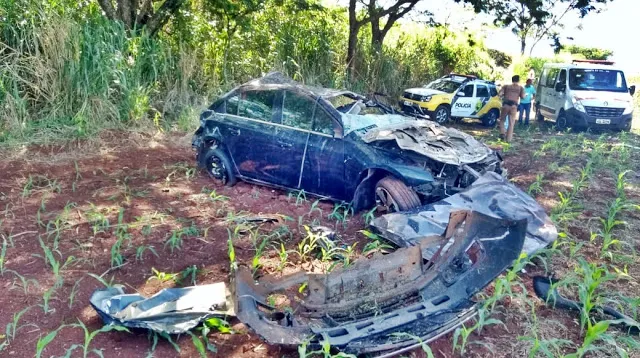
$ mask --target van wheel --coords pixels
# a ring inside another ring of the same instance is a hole
[[[205,160],[206,170],[210,177],[215,180],[220,182],[224,185],[229,186],[236,184],[237,180],[231,166],[231,164],[226,154],[219,147],[210,150],[206,155]]]
[[[450,109],[448,106],[444,105],[439,105],[434,112],[434,117],[433,119],[439,124],[443,124],[447,122],[450,118]]]
[[[417,193],[407,186],[400,180],[392,176],[387,176],[376,183],[375,194],[376,205],[386,213],[404,211],[419,207],[421,203]]]
[[[564,111],[561,111],[558,116],[556,120],[556,124],[555,125],[557,130],[561,131],[565,130],[568,126],[566,114],[565,115]]]
[[[499,117],[499,112],[497,109],[493,109],[481,119],[484,126],[489,127],[493,127],[496,125],[498,117]]]
[[[542,122],[544,122],[545,118],[541,113],[540,109],[538,107],[536,110],[536,117],[537,121]]]

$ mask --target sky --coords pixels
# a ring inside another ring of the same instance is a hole
[[[616,62],[616,66],[624,70],[628,76],[640,74],[640,39],[636,38],[640,35],[640,0],[614,0],[604,6],[600,13],[591,13],[581,20],[577,14],[567,15],[563,18],[564,29],[561,33],[563,43],[590,47],[594,47],[612,50],[615,54],[610,58]],[[481,24],[492,24],[492,18],[484,14],[474,14],[472,10],[452,0],[443,0],[437,1],[429,0],[420,2],[421,8],[433,12],[437,22],[444,22],[455,28],[479,29]],[[518,38],[508,29],[493,29],[485,33],[485,43],[487,47],[503,51],[515,55],[519,55],[520,45]],[[549,43],[543,40],[535,48],[532,55],[544,57],[553,55],[553,50]],[[574,40],[567,39],[568,36]]]
[[[600,13],[591,13],[581,20],[577,14],[567,15],[563,18],[564,26],[562,34],[564,43],[590,47],[595,47],[612,50],[614,54],[611,59],[616,62],[616,66],[625,71],[628,76],[640,75],[640,18],[640,0],[611,0]],[[434,14],[435,20],[441,23],[445,23],[453,29],[478,31],[484,27],[485,46],[518,56],[520,51],[520,44],[518,38],[508,29],[497,29],[487,30],[483,24],[492,24],[492,18],[485,14],[475,14],[472,9],[452,0],[426,0],[418,2],[417,10],[427,10]],[[542,57],[549,57],[554,54],[550,42],[542,40],[536,47],[532,55]],[[339,4],[345,7],[348,2],[344,0],[324,0],[328,4]],[[412,21],[411,17],[402,21]],[[420,19],[413,15],[413,20]],[[569,36],[574,40],[566,39]],[[382,4],[386,0],[380,0]]]

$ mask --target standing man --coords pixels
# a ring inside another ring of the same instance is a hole
[[[525,125],[529,126],[530,115],[532,103],[535,99],[536,91],[535,87],[532,84],[532,80],[527,78],[524,90],[525,96],[521,99],[519,109],[519,118],[518,122],[521,126],[523,119],[523,114],[525,114]]]
[[[500,90],[499,94],[503,99],[503,104],[500,115],[499,128],[501,136],[506,142],[510,142],[512,139],[519,100],[525,97],[524,88],[519,85],[520,77],[516,75],[512,77],[512,85],[504,85]],[[509,115],[510,123],[508,128],[505,132],[505,118]]]

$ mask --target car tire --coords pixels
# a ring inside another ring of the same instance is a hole
[[[492,109],[486,115],[482,117],[482,122],[484,126],[489,127],[494,127],[496,124],[499,117],[499,111],[496,109]]]
[[[231,163],[227,155],[220,147],[209,150],[209,151],[206,155],[204,163],[206,171],[212,179],[218,181],[227,186],[231,186],[236,185],[237,179],[232,169]]]
[[[443,124],[450,120],[450,110],[449,106],[445,105],[439,105],[433,113],[433,121],[434,121],[439,124]]]
[[[555,126],[558,131],[564,131],[568,126],[566,113],[565,115],[564,111],[561,111],[556,119],[556,121]]]
[[[392,176],[387,176],[376,183],[375,192],[376,205],[384,207],[387,212],[396,212],[409,210],[421,206],[420,200],[416,192],[407,186],[400,180]]]

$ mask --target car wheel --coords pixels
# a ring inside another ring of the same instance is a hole
[[[434,112],[434,117],[433,119],[439,124],[443,124],[447,122],[449,120],[450,116],[450,110],[448,106],[444,105],[439,105]]]
[[[566,114],[562,111],[558,114],[557,120],[556,118],[556,123],[555,125],[557,130],[561,131],[565,130],[568,126]]]
[[[237,181],[236,177],[231,168],[231,164],[226,154],[219,148],[209,150],[205,159],[206,171],[212,179],[219,181],[224,185],[229,186],[233,186]]]
[[[419,198],[415,191],[408,187],[400,180],[392,176],[387,176],[379,181],[376,185],[375,192],[376,205],[384,211],[389,212],[396,212],[409,210],[420,206],[421,203]]]
[[[496,124],[499,116],[499,112],[497,109],[493,109],[481,119],[484,126],[489,127],[494,127]]]

